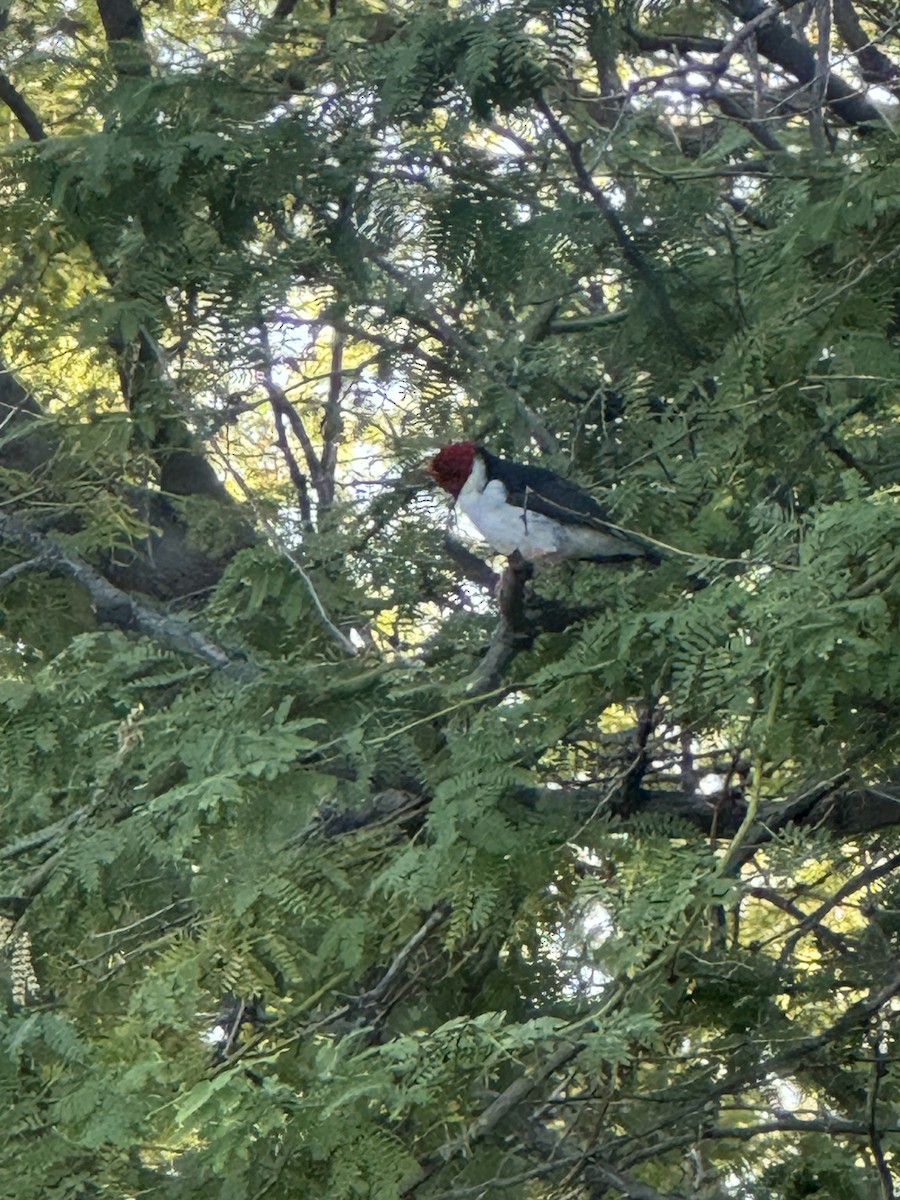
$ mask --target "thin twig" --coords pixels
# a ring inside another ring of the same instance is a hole
[[[354,658],[357,654],[357,649],[347,636],[337,627],[328,614],[311,578],[273,524],[257,505],[255,495],[227,457],[218,446],[213,443],[227,473],[232,477],[251,505],[259,522],[264,528],[271,542],[290,564],[294,571],[302,581],[321,623],[331,637],[346,655]]]
[[[642,253],[625,227],[612,203],[601,188],[595,184],[582,155],[580,147],[570,136],[563,125],[550,108],[545,99],[538,97],[537,106],[555,136],[565,149],[573,167],[578,185],[593,201],[609,226],[626,262],[638,275],[653,296],[664,322],[672,331],[688,359],[699,360],[701,350],[693,337],[684,330],[659,275]]]
[[[323,444],[320,459],[320,479],[318,489],[320,505],[324,508],[330,507],[334,501],[338,449],[343,431],[342,406],[343,386],[343,355],[345,335],[335,330],[332,337],[331,362],[328,397],[326,402],[321,431]]]

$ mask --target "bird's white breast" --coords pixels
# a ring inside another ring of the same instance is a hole
[[[470,474],[457,499],[457,506],[472,522],[495,551],[508,556],[518,550],[525,559],[531,561],[552,556],[559,558],[610,558],[642,554],[641,548],[603,530],[583,524],[562,523],[541,514],[507,502],[507,488],[498,480],[488,480],[485,464],[481,458],[476,456]]]
[[[458,496],[457,506],[467,516],[496,551],[508,556],[518,550],[526,560],[560,553],[562,549],[559,542],[559,524],[544,515],[528,511],[507,502],[507,490],[499,480],[487,481],[486,469],[482,460],[476,457],[468,479]]]

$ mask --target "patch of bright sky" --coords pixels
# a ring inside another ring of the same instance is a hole
[[[593,961],[600,946],[610,938],[614,931],[612,917],[608,909],[595,897],[585,896],[565,927],[545,938],[545,951],[548,957],[569,971],[570,982],[564,985],[564,994],[594,997],[600,994],[612,979],[611,975]],[[592,866],[600,866],[603,860],[586,848],[572,847],[581,861]],[[549,888],[552,894],[558,892],[554,884]]]
[[[793,1081],[776,1078],[772,1080],[772,1084],[778,1097],[779,1107],[786,1112],[793,1112],[800,1108],[804,1099],[804,1093]]]

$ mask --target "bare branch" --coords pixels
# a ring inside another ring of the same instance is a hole
[[[92,811],[91,807],[83,806],[55,822],[18,839],[0,850],[0,860],[13,859],[55,842],[73,826],[82,822]]]
[[[797,943],[808,931],[818,928],[826,915],[850,896],[879,879],[894,872],[900,865],[900,855],[895,855],[859,872],[848,880],[814,911],[805,917],[797,928],[786,941],[781,956],[782,963],[787,960]]]
[[[258,323],[260,343],[263,352],[262,381],[274,410],[278,416],[286,418],[302,450],[319,505],[324,508],[333,502],[334,492],[333,470],[330,491],[327,486],[323,458],[316,450],[302,418],[284,391],[275,380],[267,326],[261,319]],[[301,478],[305,489],[306,481],[297,467],[296,474],[291,473],[296,488]],[[305,524],[312,525],[307,492],[307,512],[303,513]],[[330,376],[330,386],[334,387],[334,372]],[[337,371],[338,389],[340,386],[340,367]],[[283,448],[287,449],[286,437]]]
[[[328,397],[322,424],[323,446],[320,461],[320,477],[317,488],[320,504],[325,509],[334,503],[337,456],[343,429],[342,411],[344,335],[335,330],[332,341],[331,362]]]
[[[40,555],[12,566],[0,574],[0,590],[24,574],[47,569],[48,564],[47,560]]]
[[[758,29],[773,19],[782,9],[782,5],[777,3],[769,5],[745,22],[735,33],[723,47],[712,65],[714,71],[718,74],[725,73],[734,55],[748,39],[753,38]]]
[[[627,785],[611,793],[603,787],[541,788],[522,788],[515,793],[518,801],[540,811],[560,812],[576,818],[590,817],[602,800],[604,813],[624,818],[656,813],[679,819],[695,827],[706,836],[732,838],[740,827],[746,811],[746,802],[741,795],[708,796],[683,792],[675,789],[635,787],[632,780],[625,780]],[[758,821],[741,850],[735,870],[784,829],[791,826],[824,829],[843,837],[900,825],[900,787],[892,781],[878,787],[846,788],[846,777],[820,781],[787,800],[774,801],[761,807]],[[820,920],[823,913],[816,913],[813,919]]]
[[[871,1077],[867,1100],[867,1128],[869,1146],[876,1164],[883,1200],[895,1200],[896,1196],[892,1174],[882,1146],[882,1132],[877,1125],[877,1109],[880,1084],[888,1072],[887,1058],[882,1041],[883,1031],[876,1027],[869,1038],[873,1056]]]
[[[412,1177],[401,1184],[400,1192],[402,1196],[411,1195],[449,1159],[468,1151],[475,1142],[482,1140],[488,1135],[520,1104],[529,1098],[540,1084],[577,1056],[583,1048],[583,1042],[567,1042],[545,1061],[517,1077],[476,1119],[462,1138],[444,1146],[422,1163]]]
[[[839,934],[817,921],[813,922],[807,914],[794,903],[773,888],[761,886],[754,886],[747,889],[747,894],[770,903],[793,918],[803,929],[809,929],[820,944],[845,954],[851,952],[846,939]]]
[[[557,814],[569,825],[601,815],[626,821],[642,815],[660,814],[694,827],[706,837],[732,838],[740,827],[746,812],[746,802],[741,795],[708,796],[659,787],[652,790],[639,783],[639,769],[617,770],[615,779],[595,786],[516,787],[511,796],[525,807],[548,814]],[[761,806],[759,822],[742,848],[741,862],[748,861],[759,848],[789,826],[823,829],[843,838],[900,824],[900,786],[892,782],[876,787],[845,789],[846,779],[840,777],[815,784],[794,797]],[[395,810],[390,801],[375,796],[361,821],[353,820],[352,828],[393,819]],[[346,778],[347,763],[336,763],[321,769]],[[828,909],[824,909],[806,920],[819,922]],[[870,868],[880,877],[889,867]]]
[[[499,581],[499,577],[483,559],[455,539],[447,535],[444,540],[444,550],[460,569],[466,578],[477,585],[485,588],[493,595]]]
[[[72,550],[66,551],[48,536],[31,529],[16,516],[0,513],[0,538],[29,549],[44,570],[72,577],[89,595],[99,620],[126,630],[136,630],[165,646],[201,659],[209,665],[230,675],[242,678],[254,673],[254,668],[245,663],[236,663],[218,646],[202,633],[194,629],[180,616],[163,614],[116,587]]]
[[[783,152],[785,148],[764,122],[752,117],[737,98],[722,88],[713,87],[704,90],[706,95],[717,104],[724,115],[742,124],[765,149],[775,152]]]
[[[270,402],[273,412],[276,430],[276,443],[284,458],[297,496],[303,525],[308,529],[313,529],[312,513],[308,488],[308,480],[301,470],[288,442],[285,424],[286,411],[294,412],[281,389],[274,386],[267,387]]]
[[[40,142],[47,137],[40,119],[22,95],[15,87],[5,73],[0,72],[0,100],[8,106],[32,142]]]
[[[554,134],[566,150],[573,167],[578,185],[594,202],[609,226],[626,262],[636,273],[653,297],[664,321],[687,358],[694,361],[700,358],[700,348],[693,337],[684,330],[665,288],[654,267],[648,262],[625,227],[613,205],[601,188],[595,184],[585,163],[579,146],[572,138],[543,98],[536,103]]]
[[[725,45],[723,39],[675,33],[650,34],[630,27],[626,31],[628,36],[640,50],[647,53],[662,52],[676,52],[683,55],[698,53],[720,53]]]
[[[863,78],[867,83],[880,84],[890,89],[893,94],[900,99],[900,68],[868,38],[854,8],[851,0],[833,0],[833,16],[840,36],[849,49],[854,53],[859,63]]]
[[[813,84],[817,74],[816,58],[811,48],[795,38],[783,21],[775,19],[768,21],[756,30],[758,52],[769,61],[783,69],[804,85]],[[868,126],[885,124],[881,112],[863,96],[859,95],[859,90],[833,72],[829,75],[825,92],[826,101],[831,111],[849,125],[862,129]],[[722,0],[723,6],[745,23],[761,15],[766,10],[759,0]]]
[[[428,938],[432,932],[446,922],[450,914],[449,906],[444,905],[434,909],[419,928],[398,951],[387,970],[374,987],[359,997],[358,1002],[363,1005],[372,1003],[379,1004],[383,1002],[415,952]]]
[[[786,1049],[770,1056],[743,1071],[736,1072],[715,1085],[711,1092],[704,1097],[703,1103],[707,1103],[711,1094],[718,1095],[730,1095],[748,1085],[792,1067],[796,1063],[806,1062],[809,1057],[863,1025],[884,1008],[900,991],[900,972],[895,972],[882,987],[874,988],[864,998],[849,1006],[836,1021],[820,1033],[802,1038]]]
[[[506,667],[515,655],[532,644],[535,633],[525,612],[525,591],[532,574],[532,567],[517,551],[509,560],[501,578],[497,595],[500,619],[492,637],[489,650],[467,688],[467,693],[471,695],[481,695],[495,690],[501,682]]]

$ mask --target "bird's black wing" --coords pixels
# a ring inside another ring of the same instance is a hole
[[[541,514],[565,524],[589,525],[628,541],[632,540],[625,534],[618,533],[612,515],[598,503],[592,495],[579,486],[550,470],[534,466],[507,462],[481,448],[479,452],[484,456],[489,479],[496,479],[506,487],[508,503]]]

